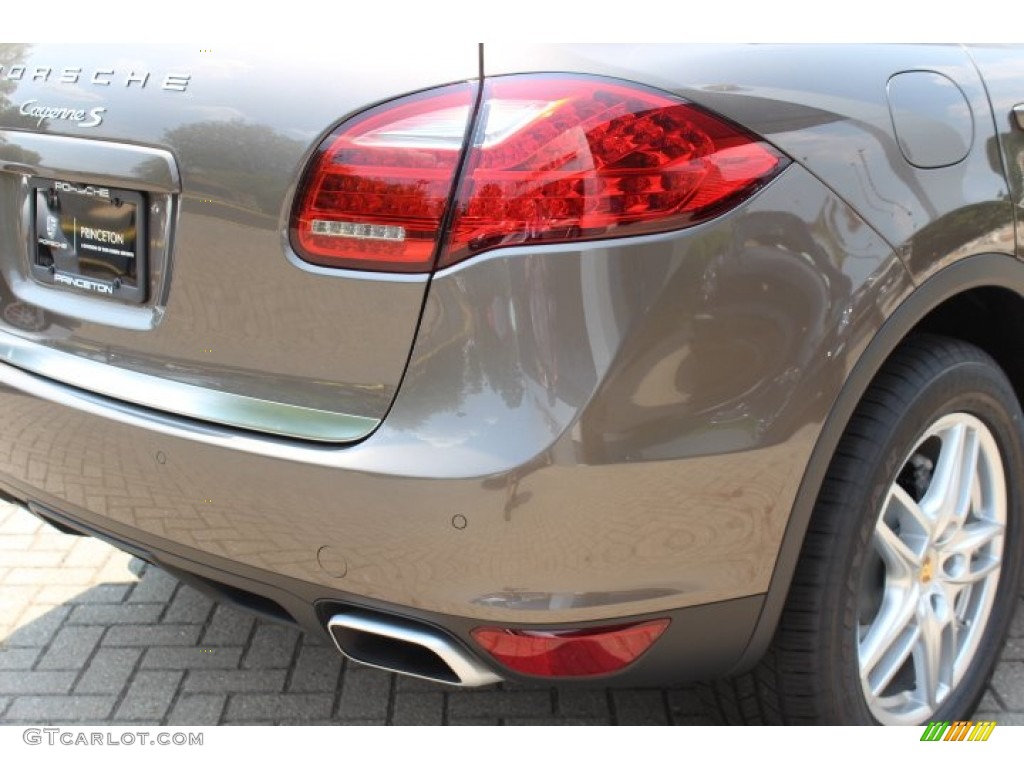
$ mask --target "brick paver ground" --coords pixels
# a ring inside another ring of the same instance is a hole
[[[711,722],[692,689],[560,690],[542,686],[509,685],[479,690],[460,690],[376,671],[345,661],[322,640],[253,617],[210,600],[161,571],[95,540],[62,535],[16,507],[0,503],[0,723],[199,725],[228,724],[699,724]],[[1008,724],[1024,724],[1024,610],[1017,610],[1011,637],[978,716]]]

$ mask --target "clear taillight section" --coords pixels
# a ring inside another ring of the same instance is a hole
[[[296,211],[292,218],[292,240],[298,254],[307,261],[326,266],[395,272],[425,272],[431,270],[443,217],[453,188],[477,87],[461,84],[415,95],[391,102],[359,115],[343,124],[321,145],[299,189]]]
[[[293,221],[293,240],[300,255],[318,264],[389,271],[426,272],[434,266],[437,243],[445,240],[437,265],[448,266],[485,251],[505,246],[587,240],[668,231],[706,221],[737,205],[774,177],[789,161],[765,142],[735,126],[671,95],[618,81],[573,75],[522,75],[488,79],[461,175],[458,167],[475,91],[471,85],[452,86],[383,105],[346,123],[325,142],[304,181]],[[440,231],[459,174],[460,180],[446,238]]]

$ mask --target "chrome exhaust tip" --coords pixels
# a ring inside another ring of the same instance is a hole
[[[340,652],[349,659],[377,668],[456,686],[475,687],[501,682],[501,678],[475,658],[453,638],[441,631],[413,621],[353,609],[335,613],[327,622],[327,627]]]

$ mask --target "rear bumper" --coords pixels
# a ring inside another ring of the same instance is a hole
[[[339,594],[489,622],[538,623],[598,621],[757,594],[770,577],[771,541],[778,537],[766,499],[785,492],[799,472],[780,471],[787,446],[719,457],[609,465],[561,465],[546,458],[483,477],[431,478],[342,469],[256,455],[138,427],[145,415],[108,406],[95,398],[2,366],[0,398],[0,484],[18,499],[34,502],[118,543],[182,571],[162,553],[241,572],[268,583],[290,580],[308,584],[323,597]],[[79,399],[84,411],[46,398],[57,396]],[[347,452],[375,451],[372,439]]]
[[[625,241],[497,252],[434,277],[413,355],[394,406],[379,429],[356,446],[333,447],[265,437],[160,414],[101,397],[0,364],[0,483],[18,499],[43,504],[53,515],[126,546],[177,573],[192,574],[232,595],[269,599],[305,628],[322,628],[333,606],[355,606],[413,618],[442,628],[470,648],[469,631],[480,623],[570,628],[647,615],[674,618],[666,635],[620,678],[657,681],[725,672],[741,655],[755,627],[804,468],[850,362],[906,288],[905,275],[888,247],[813,178],[794,166],[746,205],[712,223],[676,234]],[[857,254],[856,270],[841,269],[850,253]]]
[[[328,623],[341,612],[358,614],[391,626],[404,626],[439,637],[472,665],[473,675],[456,684],[481,685],[501,679],[526,681],[530,679],[497,665],[477,648],[469,633],[481,623],[477,620],[427,611],[414,606],[395,606],[346,592],[246,567],[239,563],[161,541],[97,518],[82,510],[58,510],[43,503],[24,500],[24,487],[4,479],[0,484],[2,490],[39,517],[65,531],[96,537],[166,570],[193,587],[221,601],[276,622],[299,627],[308,632],[329,637]],[[670,625],[657,644],[627,669],[613,675],[569,681],[580,684],[662,685],[669,680],[704,679],[729,672],[745,650],[763,607],[763,596],[759,595],[712,604],[657,612],[656,617],[669,617]],[[389,662],[384,648],[379,665],[373,657],[357,659],[391,670],[403,670],[403,665]],[[560,623],[559,628],[570,629],[601,625],[601,621]],[[456,682],[436,674],[429,678],[445,682]],[[537,626],[512,622],[509,626]]]

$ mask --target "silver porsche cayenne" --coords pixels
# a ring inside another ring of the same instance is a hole
[[[285,52],[157,46],[0,45],[0,490],[61,530],[99,537],[251,611],[331,637],[342,653],[362,663],[460,686],[543,678],[559,685],[714,680],[703,688],[728,722],[911,724],[970,716],[994,667],[1016,603],[1024,554],[1024,229],[1024,51],[965,46],[537,46],[464,44],[392,52],[350,45]]]

